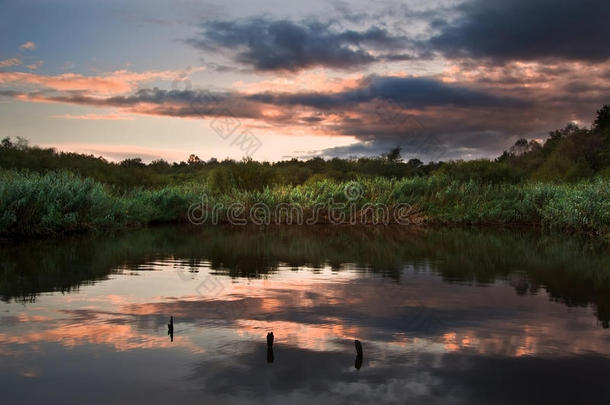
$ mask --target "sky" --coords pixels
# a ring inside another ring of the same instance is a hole
[[[33,145],[102,156],[115,162],[126,158],[185,160],[192,152],[203,160],[246,157],[271,161],[295,158],[377,156],[399,145],[405,157],[430,161],[495,157],[520,138],[544,140],[550,131],[571,123],[589,127],[597,109],[610,100],[610,2],[597,0],[477,0],[349,1],[247,1],[139,0],[125,1],[41,0],[0,1],[0,137],[24,137]]]

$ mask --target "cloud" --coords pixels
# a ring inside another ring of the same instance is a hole
[[[467,156],[474,157],[493,155],[506,146],[507,140],[519,133],[530,133],[545,123],[527,98],[522,99],[498,92],[485,91],[472,86],[449,83],[433,78],[370,76],[359,80],[355,86],[332,92],[275,92],[243,93],[232,91],[211,92],[200,90],[185,90],[141,89],[130,94],[105,97],[69,92],[50,94],[43,92],[7,94],[23,101],[70,104],[119,108],[123,114],[141,114],[198,119],[229,117],[252,120],[259,125],[284,128],[289,134],[296,126],[307,133],[356,137],[362,144],[319,152],[327,156],[338,154],[377,154],[397,145],[403,146],[406,156],[434,160]]]
[[[202,50],[212,50],[230,53],[233,60],[239,63],[247,65],[259,71],[297,71],[308,68],[319,66],[341,69],[349,69],[363,66],[384,58],[375,55],[377,51],[392,49],[402,49],[410,42],[407,38],[395,35],[383,28],[373,26],[363,31],[344,29],[334,29],[331,24],[317,21],[294,21],[279,19],[275,20],[265,17],[259,17],[232,21],[209,21],[202,25],[203,31],[199,37],[188,39],[188,43]]]
[[[61,151],[89,154],[96,156],[103,156],[112,161],[120,161],[125,159],[138,157],[148,162],[158,159],[169,159],[177,161],[185,157],[183,151],[167,149],[160,149],[121,144],[98,144],[76,143],[55,143],[53,144],[44,144],[39,146],[44,147],[51,147]]]
[[[416,158],[425,161],[443,161],[455,159],[463,159],[467,154],[469,158],[477,158],[486,157],[487,154],[480,151],[454,145],[448,147],[440,142],[440,138],[430,135],[420,134],[409,138],[386,140],[375,140],[364,142],[357,142],[351,145],[334,147],[316,151],[312,151],[300,154],[300,158],[306,159],[316,157],[330,158],[361,157],[380,156],[387,153],[397,146],[401,147],[401,156],[406,160]]]
[[[174,71],[147,71],[139,73],[123,70],[119,70],[100,76],[85,76],[80,74],[70,73],[55,75],[40,75],[32,73],[20,72],[0,72],[0,84],[27,85],[39,85],[45,88],[60,91],[75,91],[101,95],[108,95],[125,93],[134,90],[140,83],[158,79],[171,80],[178,77],[178,73]]]
[[[403,147],[403,156],[430,160],[490,157],[496,156],[520,138],[537,139],[545,138],[547,132],[575,119],[587,125],[597,108],[606,102],[610,90],[609,63],[569,62],[558,63],[513,62],[498,66],[460,59],[439,75],[423,77],[400,75],[348,75],[339,80],[323,77],[307,86],[311,72],[303,72],[288,80],[264,80],[258,83],[235,83],[242,91],[169,90],[157,88],[132,89],[151,78],[175,78],[175,72],[148,72],[138,73],[123,71],[92,77],[73,74],[48,76],[17,72],[0,72],[0,83],[31,85],[39,87],[33,91],[10,89],[2,90],[0,94],[26,102],[61,103],[119,109],[117,115],[62,116],[67,119],[114,119],[136,114],[194,119],[211,119],[225,116],[245,121],[260,131],[281,131],[288,136],[302,134],[349,137],[358,141],[354,144],[330,149],[307,152],[309,156],[319,155],[328,156],[377,155],[398,145]]]
[[[77,120],[133,120],[134,118],[130,116],[122,114],[112,113],[110,114],[86,114],[76,115],[72,114],[54,115],[50,118],[55,118]]]
[[[423,108],[431,106],[458,106],[463,107],[486,106],[499,106],[524,105],[526,102],[508,97],[496,96],[480,91],[457,85],[448,84],[432,78],[418,77],[397,77],[371,76],[361,81],[361,86],[356,88],[334,93],[315,92],[311,93],[304,92],[292,94],[284,94],[262,93],[249,96],[249,99],[269,103],[283,105],[301,105],[321,109],[325,109],[369,102],[376,100],[382,100],[397,103],[403,108]]]
[[[545,58],[556,58],[570,60],[603,61],[610,57],[610,47],[607,42],[610,35],[610,3],[593,0],[564,0],[559,2],[555,0],[470,0],[456,7],[460,15],[454,22],[436,21],[434,26],[440,33],[419,44],[429,49],[440,52],[448,58],[489,58],[499,63],[511,60],[539,60]]]
[[[0,68],[13,66],[17,66],[22,64],[22,62],[20,59],[16,58],[8,58],[10,59],[0,60]]]
[[[23,50],[31,50],[36,49],[36,45],[35,43],[31,41],[24,42],[26,43],[21,44],[19,48]]]
[[[335,111],[340,112],[347,108],[357,112],[359,106],[370,107],[369,103],[392,103],[391,108],[400,110],[433,107],[455,107],[460,108],[479,107],[483,108],[498,107],[524,107],[528,105],[527,101],[499,95],[495,95],[455,84],[448,84],[432,78],[370,76],[360,81],[359,86],[336,92],[266,92],[250,94],[229,91],[221,92],[210,92],[202,90],[167,90],[156,88],[139,90],[128,95],[118,95],[105,98],[70,92],[59,95],[47,95],[39,93],[22,94],[21,99],[42,102],[58,102],[83,105],[103,106],[127,108],[137,112],[164,115],[190,117],[204,117],[228,115],[245,118],[265,118],[263,110],[270,106],[281,109],[306,108],[316,111]],[[78,84],[65,84],[65,89],[75,90]],[[283,115],[275,113],[270,116],[276,118]]]
[[[274,76],[268,79],[261,80],[254,82],[246,82],[241,80],[233,83],[233,87],[244,93],[256,94],[270,91],[275,92],[319,91],[336,92],[359,86],[364,77],[361,73],[343,74],[339,77],[331,76],[323,69],[315,69],[308,71],[303,71],[296,75],[284,76]]]
[[[27,68],[31,70],[35,70],[37,69],[44,64],[44,61],[40,60],[30,64],[26,65]]]
[[[436,54],[450,60],[467,58],[491,60],[495,62],[553,59],[591,61],[604,61],[610,57],[610,47],[606,44],[610,33],[610,3],[593,0],[564,0],[559,3],[555,0],[468,0],[451,6],[437,5],[434,9],[414,10],[407,7],[389,8],[380,13],[369,12],[353,14],[342,4],[338,4],[339,18],[330,22],[310,19],[297,21],[267,17],[254,17],[236,20],[216,20],[203,22],[201,34],[186,41],[201,50],[218,52],[227,55],[236,63],[250,67],[257,71],[286,71],[293,72],[318,67],[338,69],[354,69],[376,63],[421,60],[429,60]],[[344,22],[346,26],[365,26],[359,30],[342,27]],[[414,30],[409,24],[420,28]]]

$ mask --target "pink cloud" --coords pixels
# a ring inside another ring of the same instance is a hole
[[[22,61],[20,59],[16,58],[9,58],[11,59],[0,60],[0,68],[3,67],[7,67],[21,65],[22,63]]]
[[[164,148],[156,148],[142,147],[133,145],[117,144],[97,144],[75,143],[66,143],[62,144],[44,144],[39,146],[46,148],[54,148],[60,151],[88,154],[96,156],[102,156],[111,161],[120,161],[129,158],[133,158],[137,157],[141,158],[145,161],[150,161],[158,159],[164,159],[172,161],[178,161],[185,160],[189,154],[185,151],[175,150]]]
[[[25,66],[27,67],[27,68],[31,70],[35,70],[39,68],[45,62],[43,61],[38,61],[33,63]]]
[[[36,48],[36,44],[35,43],[31,41],[24,42],[26,43],[21,44],[19,48],[25,50],[32,50]]]

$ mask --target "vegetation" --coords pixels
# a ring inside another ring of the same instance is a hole
[[[245,209],[237,215],[246,219],[254,204],[264,203],[273,210],[281,204],[299,205],[307,213],[313,213],[316,204],[348,203],[344,190],[351,184],[326,179],[295,186],[277,186],[259,191],[234,188],[222,193],[214,192],[205,184],[169,186],[154,190],[136,189],[119,195],[111,193],[99,183],[64,172],[51,172],[45,175],[11,172],[3,174],[0,186],[0,233],[8,235],[42,235],[94,229],[103,229],[172,221],[186,221],[189,207],[201,200],[202,195],[208,196],[207,205],[221,207],[218,217],[221,222],[228,219],[227,207],[238,203]],[[610,189],[608,180],[601,179],[573,184],[490,184],[473,181],[460,182],[443,175],[399,179],[360,179],[361,197],[351,202],[356,210],[362,210],[367,203],[391,206],[407,202],[411,207],[410,218],[412,222],[434,224],[464,224],[531,225],[552,229],[592,233],[603,236],[610,232]],[[328,215],[323,212],[317,222],[328,222]],[[346,204],[341,211],[348,212],[351,204]]]
[[[584,129],[571,124],[563,129],[552,132],[544,144],[522,139],[494,161],[485,160],[423,163],[416,158],[404,163],[400,158],[400,147],[379,158],[341,159],[324,160],[316,157],[307,161],[257,162],[250,159],[203,162],[194,154],[185,162],[170,164],[161,160],[146,165],[139,159],[129,159],[114,164],[101,158],[28,146],[27,141],[4,138],[0,150],[0,235],[45,235],[96,229],[108,229],[162,222],[186,221],[188,208],[206,194],[209,206],[221,206],[220,219],[226,218],[227,208],[236,202],[244,207],[243,216],[257,203],[263,203],[272,209],[284,203],[297,204],[307,212],[312,212],[317,204],[350,202],[359,211],[368,203],[394,207],[400,204],[410,204],[410,221],[431,224],[479,224],[523,225],[608,236],[610,231],[610,106],[600,108],[592,129]],[[345,191],[355,179],[363,194],[353,201],[347,201]],[[328,222],[328,216],[321,216],[317,222]]]

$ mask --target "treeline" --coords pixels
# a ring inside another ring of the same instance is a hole
[[[50,171],[65,170],[122,189],[130,189],[135,187],[158,188],[169,185],[206,182],[219,192],[234,188],[249,190],[260,190],[267,186],[282,185],[298,185],[323,179],[333,179],[339,181],[345,181],[361,177],[373,177],[400,178],[427,175],[440,167],[443,163],[431,163],[426,165],[416,159],[406,162],[400,161],[399,148],[382,157],[352,159],[336,159],[326,160],[318,157],[305,161],[295,159],[273,163],[267,162],[258,162],[246,157],[240,161],[229,159],[220,161],[214,158],[204,162],[192,154],[187,162],[171,163],[161,159],[146,164],[139,158],[130,158],[117,163],[107,161],[102,157],[75,153],[59,152],[51,148],[30,147],[24,138],[12,143],[11,138],[5,138],[0,145],[0,168],[14,170],[27,170],[43,174]]]
[[[295,159],[273,163],[256,161],[246,158],[241,161],[211,159],[205,162],[192,154],[186,162],[173,163],[158,159],[146,165],[140,158],[133,158],[114,163],[92,155],[69,153],[29,146],[27,142],[21,138],[14,142],[9,138],[3,139],[0,145],[0,168],[15,170],[26,170],[43,174],[50,171],[66,170],[121,190],[127,190],[135,187],[160,188],[169,185],[192,183],[206,183],[213,191],[222,192],[232,189],[261,190],[268,186],[289,185],[300,185],[326,179],[341,181],[377,177],[401,179],[439,174],[454,180],[517,184],[529,181],[558,182],[574,182],[595,177],[610,178],[610,106],[606,105],[598,111],[592,129],[581,128],[573,124],[551,132],[544,143],[520,139],[508,150],[495,160],[479,160],[424,163],[417,159],[402,161],[399,147],[380,157],[324,160],[318,157],[304,161]]]

